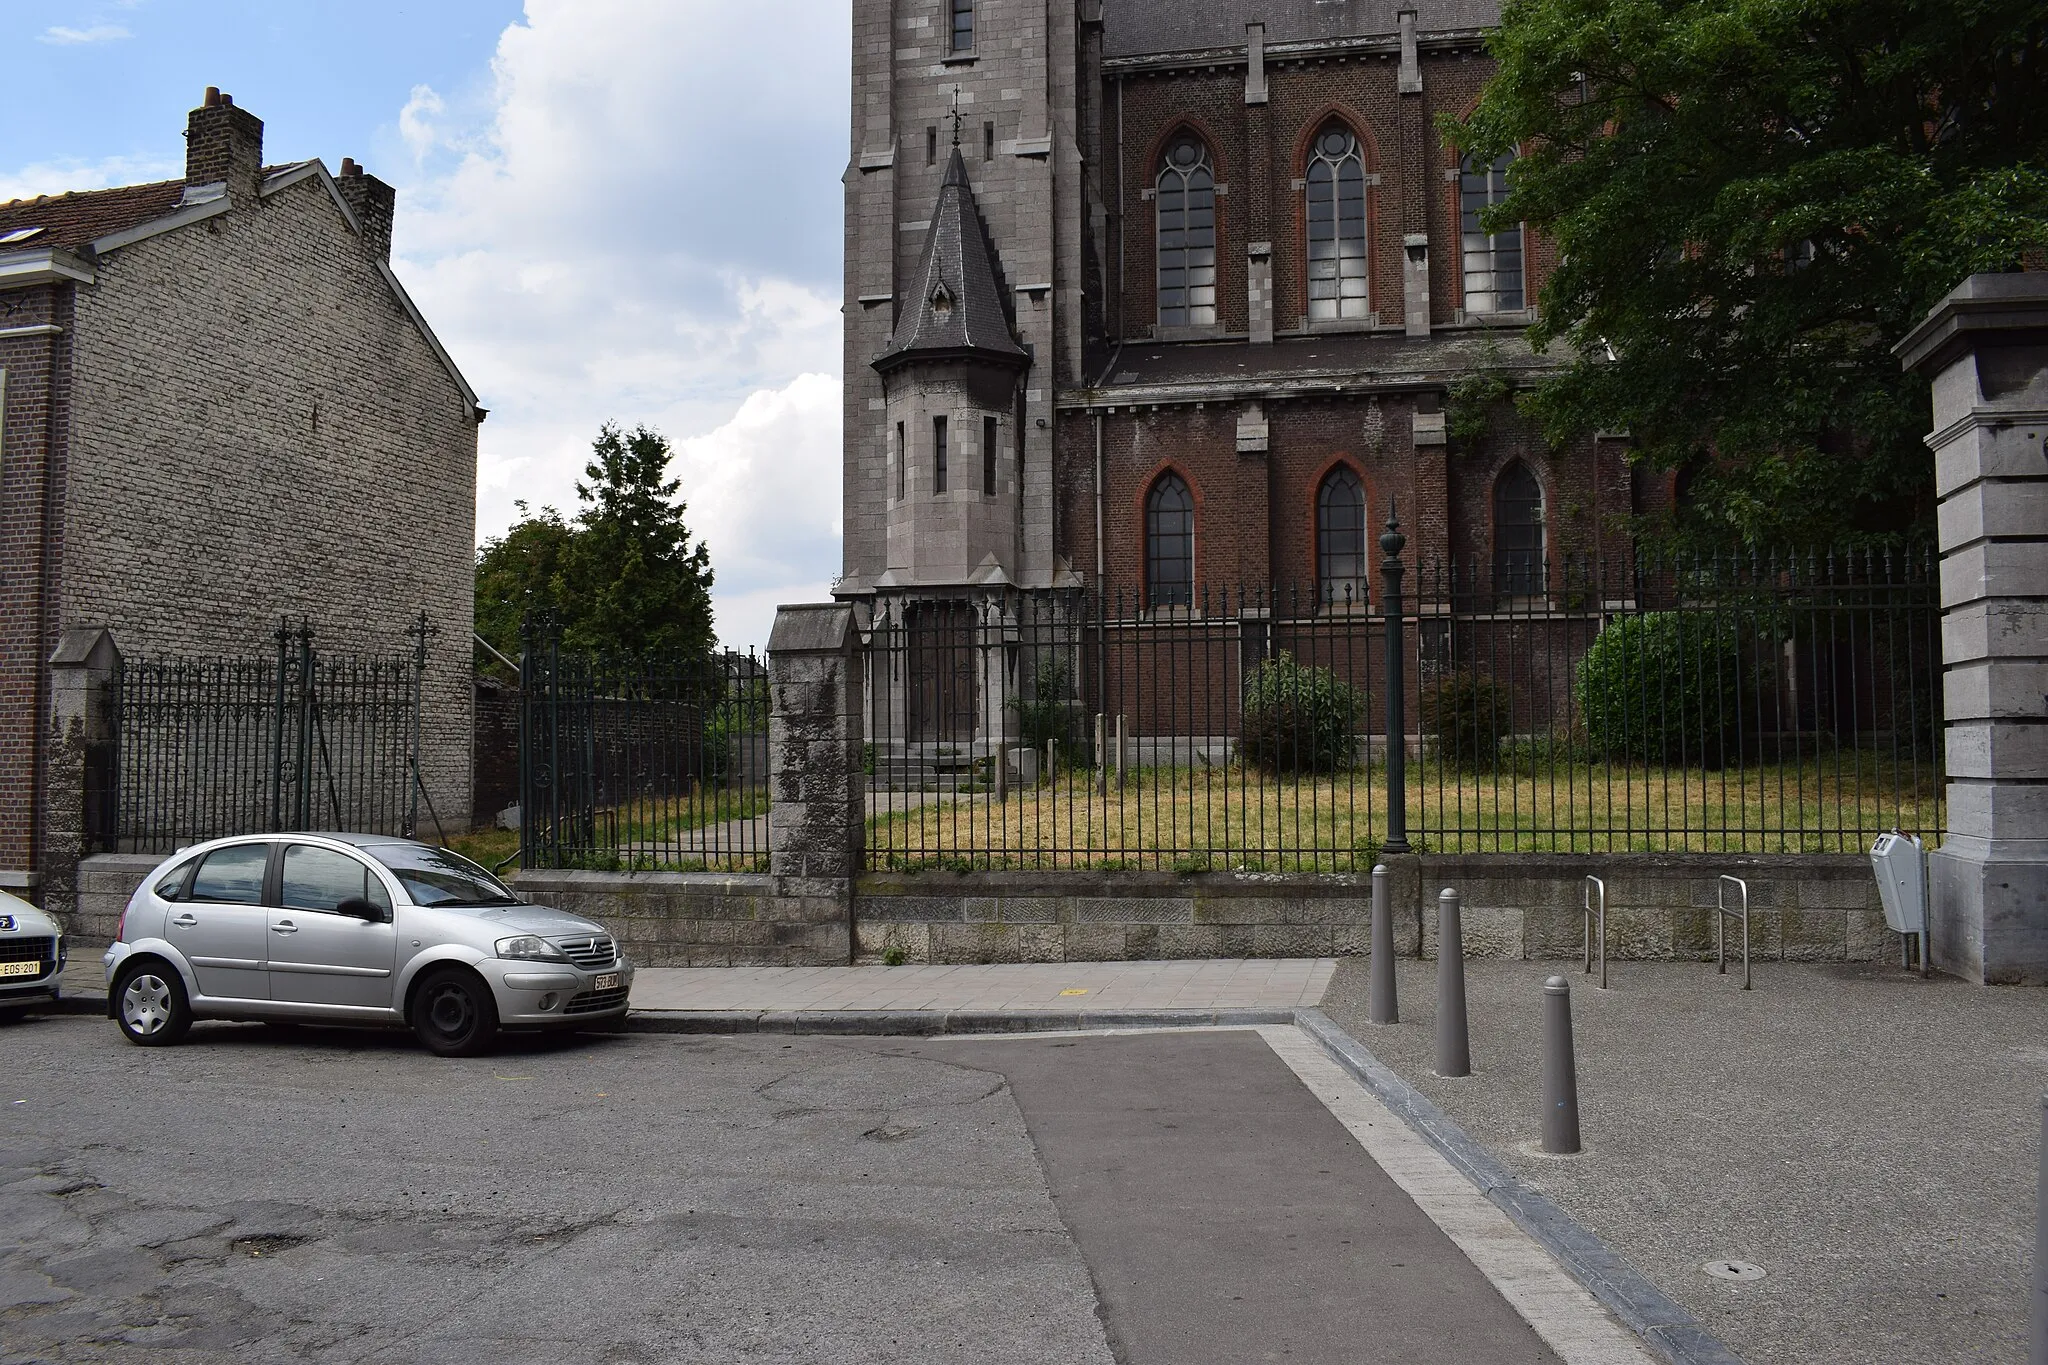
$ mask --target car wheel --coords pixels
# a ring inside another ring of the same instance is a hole
[[[424,1046],[438,1055],[454,1057],[479,1055],[491,1047],[499,1027],[495,1002],[487,985],[474,974],[457,967],[433,972],[417,987],[411,1011],[414,1030]]]
[[[133,1043],[143,1046],[168,1046],[182,1040],[192,1024],[192,1013],[183,983],[176,971],[161,963],[150,962],[132,969],[120,977],[115,988],[115,1019],[122,1033]]]

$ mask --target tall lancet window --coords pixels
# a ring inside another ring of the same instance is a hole
[[[1213,326],[1217,320],[1216,283],[1215,182],[1206,147],[1193,137],[1183,137],[1169,147],[1156,181],[1158,273],[1158,322],[1161,327]]]
[[[1313,320],[1366,319],[1369,313],[1365,178],[1362,153],[1357,139],[1345,125],[1332,121],[1315,139],[1306,172],[1309,319]]]
[[[1317,492],[1317,555],[1318,589],[1325,603],[1336,606],[1359,606],[1365,603],[1367,543],[1367,524],[1364,491],[1357,473],[1346,465],[1338,465],[1324,478]]]
[[[1147,497],[1145,531],[1146,545],[1147,597],[1150,608],[1190,606],[1194,571],[1194,504],[1190,488],[1179,475],[1168,471],[1157,480]]]
[[[1525,307],[1524,258],[1524,235],[1521,223],[1499,233],[1488,233],[1481,224],[1482,211],[1507,199],[1509,170],[1515,158],[1510,151],[1489,164],[1467,157],[1462,166],[1460,181],[1460,226],[1463,275],[1464,311],[1468,317],[1520,310]]]

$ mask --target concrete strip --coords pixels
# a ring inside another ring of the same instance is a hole
[[[1547,1198],[1521,1182],[1429,1100],[1385,1066],[1318,1009],[1303,1009],[1295,1013],[1295,1025],[1387,1108],[1400,1117],[1451,1166],[1540,1244],[1578,1281],[1671,1365],[1742,1365],[1741,1359],[1711,1335],[1686,1311]]]
[[[898,1036],[993,1035],[1083,1032],[1096,1037],[1106,1032],[1254,1026],[1292,1023],[1294,1009],[1132,1010],[860,1010],[826,1009],[775,1011],[632,1011],[622,1023],[624,1032],[715,1034],[772,1033],[817,1035]]]
[[[1515,1225],[1485,1194],[1406,1124],[1400,1121],[1312,1038],[1294,1026],[1264,1026],[1257,1030],[1271,1048],[1359,1142],[1363,1149],[1458,1247],[1567,1365],[1640,1365],[1653,1359],[1638,1338],[1608,1315],[1593,1296],[1572,1279],[1535,1239]]]

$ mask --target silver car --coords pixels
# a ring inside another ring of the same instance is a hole
[[[409,1025],[429,1049],[446,1056],[473,1055],[488,1048],[499,1029],[586,1028],[624,1015],[634,971],[603,926],[566,912],[525,903],[483,867],[447,849],[389,837],[346,834],[278,834],[217,840],[180,851],[152,872],[132,897],[104,959],[111,1016],[130,1041],[144,1046],[176,1043],[196,1018]]]
[[[57,922],[31,904],[0,891],[0,1017],[13,1017],[37,1005],[55,1005],[59,997],[59,978],[65,964],[66,944]]]

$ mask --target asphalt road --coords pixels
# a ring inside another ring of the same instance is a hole
[[[635,1362],[1053,1362],[1057,1365],[1450,1361],[1479,1365],[1556,1361],[1535,1334],[1255,1033],[1242,1031],[978,1041],[633,1035],[514,1042],[491,1059],[438,1060],[398,1034],[201,1024],[182,1048],[136,1050],[102,1020],[71,1016],[0,1030],[8,1062],[0,1094],[0,1361]]]
[[[0,1361],[633,1362],[1110,1362],[1087,1271],[1049,1196],[1017,1107],[997,1075],[828,1040],[631,1035],[517,1043],[495,1057],[453,1062],[421,1053],[406,1035],[201,1024],[178,1049],[133,1049],[103,1020],[71,1016],[0,1029]]]

